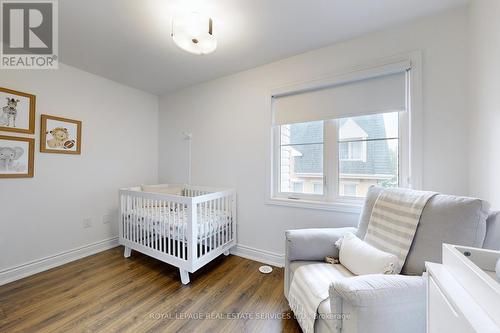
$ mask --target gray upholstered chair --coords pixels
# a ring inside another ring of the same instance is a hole
[[[318,309],[319,317],[314,324],[315,332],[367,333],[390,332],[425,333],[426,318],[425,303],[426,303],[425,280],[422,276],[425,268],[425,261],[441,262],[442,243],[446,243],[500,250],[500,213],[489,211],[489,203],[479,199],[438,194],[429,200],[423,211],[416,234],[401,275],[376,275],[354,276],[340,265],[333,265],[335,272],[329,290],[330,297],[321,303]],[[362,239],[365,235],[373,206],[382,188],[372,187],[367,195],[358,228],[337,228],[290,230],[286,232],[285,297],[287,295],[294,272],[300,266],[322,262],[327,255],[338,257],[338,251],[334,246],[334,242],[347,232],[352,232]],[[318,277],[311,276],[310,284]]]

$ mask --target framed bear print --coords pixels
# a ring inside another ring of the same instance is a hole
[[[32,178],[34,174],[34,139],[30,138],[16,137],[6,136],[0,135],[0,178]]]
[[[44,153],[70,154],[74,154],[78,155],[81,154],[81,145],[82,125],[81,121],[47,115],[41,115],[41,130],[40,151]]]
[[[34,95],[0,87],[0,131],[5,131],[31,134],[35,134],[35,106],[36,98]]]

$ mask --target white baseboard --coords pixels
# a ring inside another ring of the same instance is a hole
[[[230,250],[231,254],[270,265],[278,267],[283,267],[285,260],[284,255],[277,254],[269,251],[258,249],[251,247],[239,244],[238,244]]]
[[[0,271],[0,286],[43,271],[98,253],[115,247],[119,245],[118,237],[107,239],[70,250],[59,253],[54,255]],[[277,254],[272,252],[238,244],[231,249],[231,254],[273,266],[280,267],[284,267],[284,255]]]
[[[115,247],[119,245],[117,236],[77,248],[59,253],[51,256],[0,271],[0,286],[34,274],[83,258]]]

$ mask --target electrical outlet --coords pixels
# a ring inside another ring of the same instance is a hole
[[[83,227],[86,228],[90,228],[92,225],[92,219],[90,218],[85,218],[83,221]]]
[[[110,215],[104,215],[102,219],[102,223],[105,224],[110,224],[112,220],[112,216]]]

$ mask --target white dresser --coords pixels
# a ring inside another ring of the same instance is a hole
[[[427,273],[427,333],[468,333],[473,332],[500,333],[500,284],[497,280],[494,270],[497,259],[500,258],[500,252],[452,245],[443,244],[443,264],[426,263]]]

